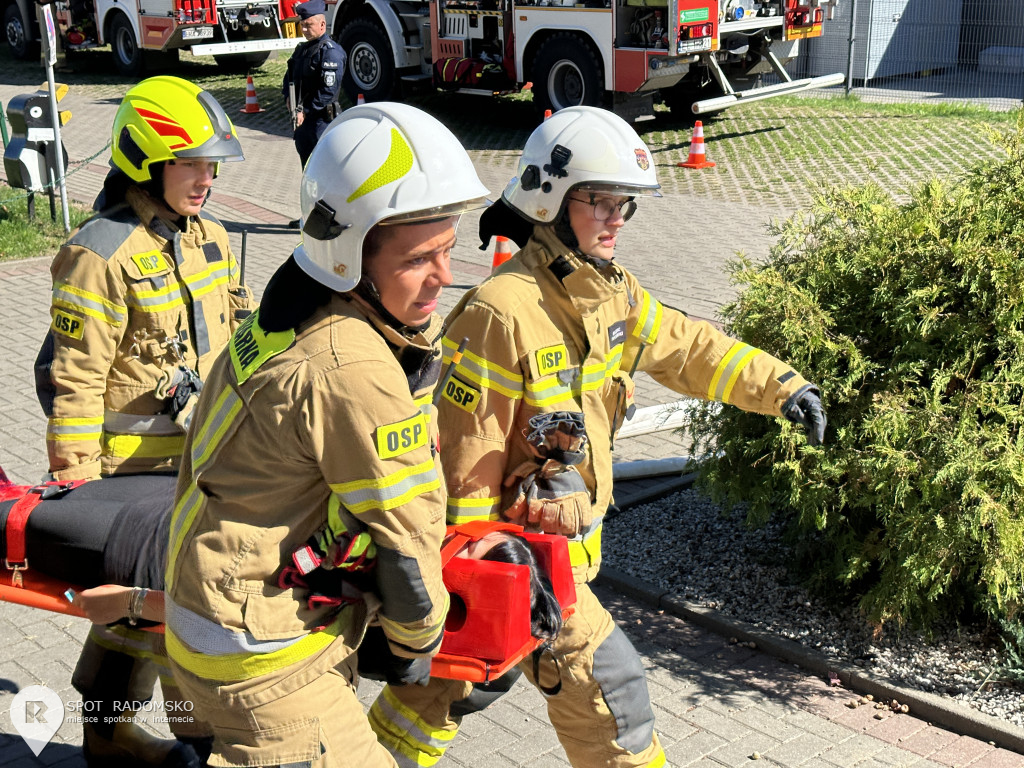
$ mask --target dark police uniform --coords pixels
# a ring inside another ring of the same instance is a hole
[[[343,74],[348,56],[327,31],[320,38],[299,44],[289,59],[282,90],[285,100],[289,95],[289,83],[295,83],[296,99],[304,114],[304,122],[294,130],[293,139],[303,167],[324,130],[340,109],[337,103]],[[325,0],[309,0],[294,7],[301,20],[326,13]]]

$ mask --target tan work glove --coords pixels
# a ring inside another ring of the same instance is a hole
[[[531,418],[525,436],[536,458],[520,465],[505,480],[504,487],[511,487],[518,482],[518,490],[515,500],[503,513],[511,522],[548,533],[575,536],[593,521],[590,493],[579,473],[572,465],[582,462],[586,456],[585,447],[587,440],[582,412],[559,411],[537,415]]]
[[[504,515],[510,522],[547,533],[576,536],[592,521],[592,508],[589,491],[576,468],[550,459],[538,468],[536,462],[526,462],[505,480],[505,485],[509,487],[520,477],[517,495],[511,506],[504,511]],[[527,472],[524,477],[516,473]]]

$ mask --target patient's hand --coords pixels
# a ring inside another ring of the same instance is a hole
[[[102,585],[97,587],[84,590],[75,595],[73,604],[82,610],[88,619],[95,624],[109,624],[129,616],[129,602],[133,588],[117,585]],[[164,592],[157,590],[149,590],[141,612],[141,618],[149,621],[164,622]]]

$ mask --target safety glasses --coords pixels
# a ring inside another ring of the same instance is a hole
[[[570,200],[582,203],[591,206],[594,219],[602,222],[610,220],[617,210],[621,215],[626,222],[633,216],[637,209],[637,204],[632,197],[617,203],[612,197],[597,197],[591,193],[589,201],[574,197],[569,197]]]

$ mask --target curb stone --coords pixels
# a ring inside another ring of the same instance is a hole
[[[844,688],[853,692],[872,695],[877,699],[895,699],[909,706],[912,714],[935,725],[1020,753],[1024,755],[1024,731],[999,719],[953,703],[937,695],[905,687],[885,676],[866,672],[859,667],[829,658],[794,641],[772,635],[746,623],[728,617],[712,609],[697,605],[654,587],[641,579],[604,565],[596,578],[599,583],[636,599],[645,604],[696,624],[717,634],[756,644],[759,650],[826,678],[832,673],[838,676]]]

